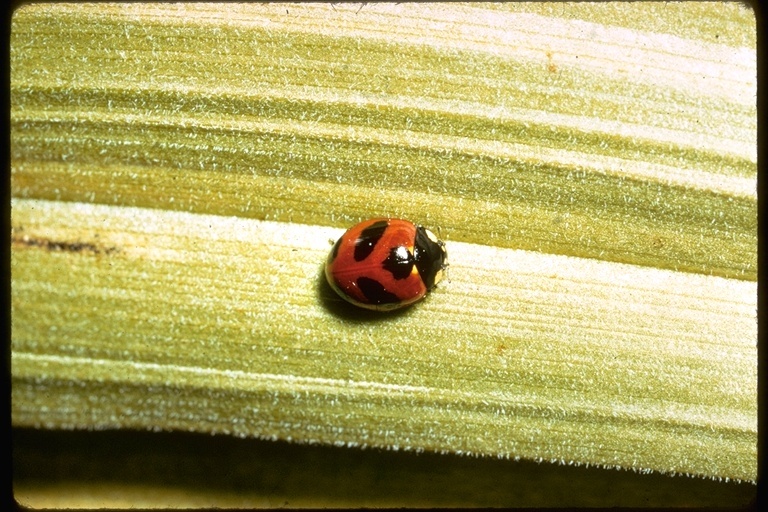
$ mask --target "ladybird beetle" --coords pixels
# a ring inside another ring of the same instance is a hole
[[[334,245],[328,257],[325,268],[326,277],[330,285],[342,298],[355,305],[363,308],[382,311],[389,311],[409,305],[424,297],[442,278],[447,265],[447,253],[444,243],[436,238],[432,232],[407,220],[387,218],[373,218],[360,223],[347,230]]]

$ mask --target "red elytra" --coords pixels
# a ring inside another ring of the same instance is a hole
[[[373,218],[355,225],[342,235],[333,247],[326,263],[325,272],[330,286],[342,297],[349,302],[363,308],[384,311],[396,309],[412,304],[422,298],[442,279],[447,263],[447,254],[444,243],[436,238],[430,231],[407,220],[387,218]]]

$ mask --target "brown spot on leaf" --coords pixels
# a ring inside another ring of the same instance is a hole
[[[12,237],[12,246],[19,248],[41,248],[53,252],[64,252],[85,253],[98,255],[103,254],[111,254],[118,251],[118,248],[114,246],[102,246],[91,242],[69,241],[65,241],[53,240],[46,238],[14,233]]]
[[[547,70],[552,73],[556,73],[558,69],[553,60],[553,54],[550,50],[546,52],[547,62]]]

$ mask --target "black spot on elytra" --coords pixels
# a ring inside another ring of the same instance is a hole
[[[339,238],[334,245],[330,254],[329,261],[329,262],[333,262],[337,258],[340,248],[342,240],[342,238]]]
[[[373,279],[365,277],[359,277],[356,282],[358,287],[368,300],[372,304],[376,305],[396,303],[401,301],[398,297],[385,289],[383,285],[377,281]]]
[[[411,275],[415,261],[413,255],[404,247],[395,247],[390,250],[390,254],[383,263],[383,268],[391,273],[395,279],[404,279]]]
[[[370,255],[381,238],[388,226],[388,221],[382,220],[383,221],[378,221],[363,230],[355,243],[354,257],[355,261],[362,261]]]

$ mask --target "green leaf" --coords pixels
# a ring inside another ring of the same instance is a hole
[[[214,433],[306,443],[469,454],[754,482],[757,468],[756,373],[756,135],[754,14],[737,4],[522,4],[372,4],[356,5],[306,4],[45,4],[25,6],[14,13],[11,38],[12,262],[12,417],[14,426],[53,429],[143,429]],[[330,243],[355,221],[382,215],[405,217],[440,231],[448,246],[450,279],[414,308],[390,315],[356,311],[332,293],[321,272]],[[703,16],[722,29],[708,32],[691,20]]]

